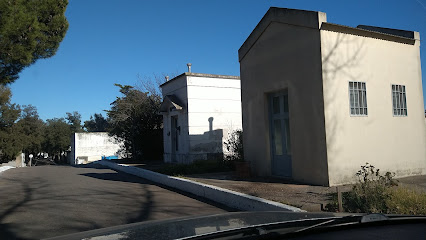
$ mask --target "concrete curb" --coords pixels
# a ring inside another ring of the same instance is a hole
[[[113,169],[144,178],[153,182],[177,189],[214,201],[236,209],[247,211],[282,211],[301,212],[305,212],[304,210],[291,206],[256,197],[218,187],[197,182],[182,178],[174,177],[143,169],[122,164],[118,164],[110,161],[102,160],[94,162]]]

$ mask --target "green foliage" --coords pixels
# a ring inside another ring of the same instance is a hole
[[[70,146],[70,136],[72,132],[70,127],[64,118],[55,118],[46,120],[46,126],[44,134],[44,140],[42,144],[43,150],[47,152],[51,155],[59,154],[64,151],[68,150]]]
[[[76,111],[75,111],[71,113],[68,112],[66,113],[67,115],[65,118],[70,126],[71,132],[74,133],[79,132],[83,132],[83,129],[81,125],[81,114]]]
[[[166,164],[156,171],[158,172],[173,176],[178,176],[194,174],[210,173],[215,172],[232,171],[232,164],[229,164],[229,162],[221,160],[199,160],[189,164]]]
[[[161,97],[156,94],[152,94],[134,89],[133,86],[114,84],[120,88],[120,92],[123,96],[117,98],[111,105],[111,110],[107,111],[109,122],[109,134],[117,138],[124,140],[124,147],[126,152],[134,159],[161,159],[163,151],[162,146],[162,116],[158,114],[161,103]]]
[[[14,159],[21,149],[20,137],[14,125],[18,119],[21,111],[19,105],[14,104],[10,102],[11,92],[9,88],[0,84],[0,162],[6,162]]]
[[[21,116],[19,120],[15,125],[15,127],[19,133],[22,145],[22,151],[27,154],[33,153],[34,155],[42,151],[43,133],[45,128],[45,124],[39,117],[36,107],[30,105],[26,105],[28,106],[23,106]]]
[[[108,120],[103,117],[102,114],[99,114],[95,113],[94,115],[90,117],[90,120],[85,121],[84,124],[84,128],[89,132],[106,132],[109,126]]]
[[[0,85],[0,129],[4,129],[12,127],[18,118],[20,114],[20,109],[19,105],[14,104],[10,102],[10,99],[12,95],[10,88]]]
[[[226,149],[228,153],[224,155],[226,160],[237,161],[244,161],[243,140],[243,131],[241,130],[236,130],[231,133],[228,138],[224,143]]]
[[[68,23],[65,17],[65,11],[68,4],[68,0],[47,0],[39,1],[17,0],[11,0],[7,1],[0,1],[0,80],[0,84],[6,84],[15,81],[18,77],[19,72],[39,59],[48,58],[55,54],[68,29]]]

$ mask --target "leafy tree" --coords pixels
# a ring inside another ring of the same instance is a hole
[[[89,132],[103,132],[107,131],[108,127],[108,120],[103,117],[102,114],[99,114],[95,113],[94,115],[90,117],[90,120],[85,121],[84,124],[84,128]]]
[[[76,111],[75,111],[72,113],[67,112],[66,115],[67,115],[65,118],[70,126],[71,132],[74,133],[79,132],[83,132],[83,131],[81,123],[81,114]]]
[[[117,98],[112,104],[111,110],[107,111],[110,122],[109,134],[118,138],[124,140],[124,145],[126,152],[130,153],[130,157],[137,159],[157,159],[162,157],[162,118],[158,113],[162,98],[157,95],[144,92],[134,89],[134,87],[126,85],[114,84],[120,88],[120,92],[123,96]]]
[[[51,156],[58,155],[62,152],[68,150],[70,146],[70,141],[71,129],[64,118],[55,118],[46,120],[46,125],[44,133],[44,140],[42,144],[43,149]]]
[[[43,121],[39,117],[36,106],[28,105],[23,107],[21,116],[19,120],[15,125],[15,127],[21,136],[22,146],[22,151],[27,155],[31,153],[35,155],[42,151],[43,134],[45,125]]]
[[[18,118],[20,114],[20,109],[19,105],[14,104],[10,102],[11,92],[9,88],[2,85],[0,85],[0,162],[4,161],[6,162],[14,159],[21,149],[22,145],[20,141],[21,140],[18,133],[14,127],[14,125]]]
[[[39,59],[52,57],[56,52],[68,29],[68,23],[64,14],[68,4],[68,0],[46,0],[40,1],[18,0],[13,0],[5,1],[0,1],[0,84],[10,83],[14,81],[18,78],[18,74],[26,67],[34,63]]]

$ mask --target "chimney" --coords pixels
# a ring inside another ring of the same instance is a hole
[[[192,64],[191,63],[187,63],[188,71],[190,74],[191,72],[191,68]]]
[[[166,83],[168,80],[169,82],[169,76],[165,76]]]

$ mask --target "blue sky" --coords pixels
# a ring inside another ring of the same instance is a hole
[[[326,12],[328,22],[355,27],[360,24],[419,31],[421,38],[426,39],[426,0],[361,0],[353,1],[331,0],[283,0],[279,1],[257,0],[214,0],[209,1],[195,0],[162,0],[150,1],[128,0],[124,1],[102,0],[70,0],[66,13],[69,24],[69,29],[55,57],[39,61],[24,70],[17,81],[11,85],[13,93],[12,101],[21,105],[31,104],[37,107],[41,118],[46,119],[57,117],[64,117],[66,112],[77,111],[81,113],[83,121],[89,119],[90,115],[110,108],[110,103],[120,94],[114,83],[133,85],[137,83],[137,75],[151,77],[155,75],[186,72],[186,63],[192,62],[192,72],[232,75],[239,75],[238,49],[271,6],[319,11]],[[426,44],[421,40],[421,53],[423,85],[423,93],[426,97]]]

